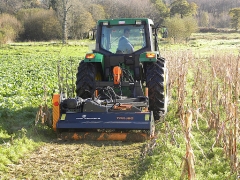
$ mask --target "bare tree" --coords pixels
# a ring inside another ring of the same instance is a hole
[[[154,11],[156,9],[152,4],[150,0],[130,0],[126,1],[118,0],[105,0],[100,2],[99,2],[104,8],[107,16],[109,17],[107,18],[122,18],[141,17],[146,17],[146,18],[150,16],[152,17]]]
[[[98,18],[103,18],[101,12],[98,12],[98,11],[94,5],[87,2],[82,1],[80,2],[77,0],[73,2],[75,3],[74,4],[69,12],[68,16],[69,18],[68,22],[69,36],[74,39],[85,38],[89,31],[96,25],[96,20],[97,22]],[[99,16],[96,15],[99,13]],[[93,15],[95,15],[94,19],[93,16]],[[94,14],[93,12],[94,10]]]
[[[66,43],[68,36],[67,21],[67,16],[68,12],[72,5],[69,5],[69,0],[62,0],[62,9],[63,15],[62,30],[62,43],[65,44],[66,44]]]
[[[51,0],[45,0],[45,3],[48,3],[50,8],[54,9],[57,13],[60,19],[60,21],[62,25],[62,43],[65,44],[68,38],[68,14],[69,10],[72,6],[71,1],[67,0],[57,0],[59,1]]]
[[[17,12],[21,7],[22,9],[23,4],[20,0],[20,3],[19,0],[0,0],[0,14],[5,13],[13,14]]]
[[[105,19],[106,18],[106,14],[104,10],[104,7],[102,5],[96,4],[91,4],[85,9],[88,9],[89,13],[91,13],[92,17],[93,18],[95,22],[101,19]]]

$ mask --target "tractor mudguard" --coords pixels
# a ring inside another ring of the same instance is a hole
[[[139,62],[143,63],[141,62],[156,62],[157,60],[158,54],[160,53],[156,52],[145,52],[141,54],[140,53]]]
[[[95,63],[101,63],[102,67],[103,70],[104,68],[104,55],[103,55],[99,53],[90,53],[86,54],[84,61],[84,62]]]

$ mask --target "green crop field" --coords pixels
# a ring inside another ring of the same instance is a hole
[[[8,44],[0,47],[0,158],[0,179],[143,179],[185,179],[189,176],[196,179],[221,180],[226,179],[235,180],[240,171],[238,163],[239,157],[239,120],[240,64],[239,60],[240,40],[240,34],[199,34],[193,35],[188,43],[182,44],[169,44],[168,40],[160,41],[160,48],[162,56],[166,58],[168,64],[170,80],[170,94],[169,111],[164,122],[157,124],[158,138],[150,142],[138,143],[110,142],[73,142],[59,143],[54,132],[48,126],[42,126],[40,122],[36,125],[36,115],[40,105],[47,104],[51,109],[51,98],[52,94],[59,91],[59,86],[75,83],[75,75],[79,62],[89,50],[89,44],[94,43],[90,41],[73,42],[63,46],[57,43],[49,42],[36,43],[32,42]],[[191,124],[186,126],[185,121]]]
[[[1,157],[0,164],[0,170],[6,170],[6,164],[10,164],[16,162],[21,157],[41,144],[41,140],[38,140],[38,135],[34,131],[33,127],[37,110],[40,105],[44,102],[44,94],[46,91],[49,98],[47,101],[49,106],[51,102],[51,96],[54,92],[58,92],[58,78],[57,67],[60,63],[64,67],[72,63],[77,68],[79,61],[83,58],[85,53],[88,52],[88,43],[80,44],[76,44],[74,43],[67,46],[51,43],[18,43],[16,44],[6,45],[1,47],[0,52],[1,65],[0,70],[0,140],[1,147],[0,150]]]

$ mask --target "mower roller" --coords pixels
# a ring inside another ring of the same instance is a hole
[[[96,41],[95,49],[90,53],[86,54],[84,60],[80,61],[76,76],[76,97],[67,98],[63,91],[58,94],[54,94],[52,99],[53,107],[53,128],[61,139],[90,140],[97,140],[142,141],[155,137],[155,122],[165,115],[167,111],[167,71],[165,59],[160,56],[157,40],[158,40],[157,34],[158,30],[154,25],[152,20],[143,18],[127,19],[123,19],[99,20],[97,24]],[[126,31],[130,32],[131,36],[124,34]]]

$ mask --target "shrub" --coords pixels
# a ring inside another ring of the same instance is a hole
[[[238,31],[231,29],[227,29],[213,28],[209,28],[201,27],[200,29],[199,27],[199,32],[202,33],[235,33]]]
[[[83,11],[79,13],[75,13],[72,20],[73,21],[73,25],[69,27],[71,38],[76,39],[82,39],[87,37],[88,36],[88,32],[94,27],[95,23],[92,16],[89,12],[85,11]]]
[[[24,27],[24,31],[22,35],[21,36],[22,39],[29,40],[39,41],[44,40],[49,40],[61,38],[61,25],[57,18],[56,14],[53,10],[35,9],[27,9],[23,10],[18,13],[18,17],[23,21]]]
[[[168,18],[165,22],[165,25],[168,29],[168,36],[171,38],[173,38],[174,42],[180,42],[185,40],[186,41],[190,38],[191,34],[197,31],[198,29],[197,21],[192,17],[188,17],[180,18],[176,16],[172,18]]]
[[[8,42],[15,41],[19,34],[23,30],[22,27],[21,23],[17,20],[17,18],[9,14],[3,14],[1,15],[0,16],[0,44],[6,43]]]

